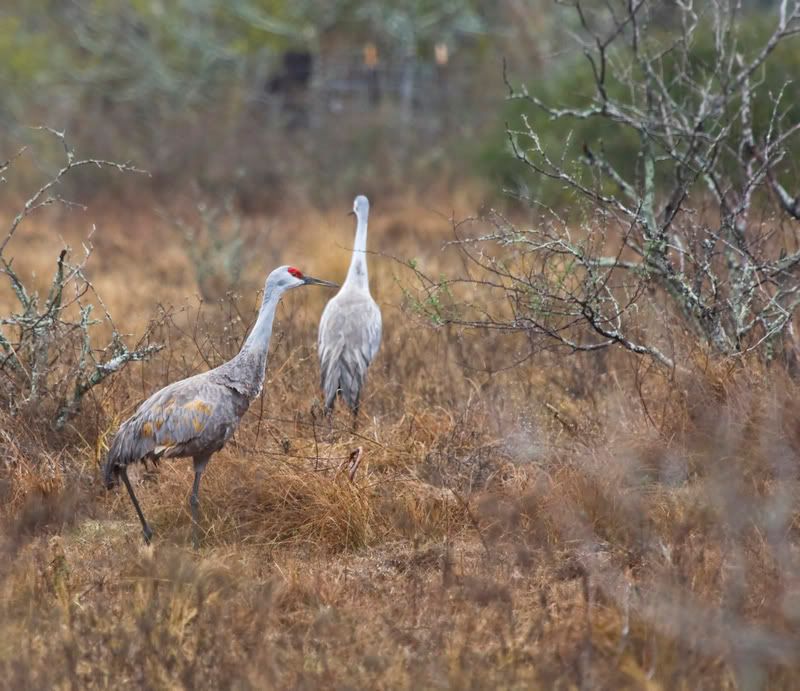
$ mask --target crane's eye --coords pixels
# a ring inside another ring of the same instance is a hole
[[[303,275],[301,271],[294,267],[290,267],[289,266],[288,271],[292,276],[296,278],[301,279],[303,278]]]

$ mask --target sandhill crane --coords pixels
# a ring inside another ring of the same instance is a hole
[[[268,350],[276,308],[283,294],[289,289],[310,284],[338,287],[337,284],[303,275],[297,268],[284,265],[272,271],[266,279],[262,302],[256,322],[238,354],[229,361],[211,370],[168,385],[143,402],[133,415],[120,426],[109,451],[104,471],[105,484],[110,490],[121,476],[142,525],[145,541],[149,544],[152,532],[143,514],[127,475],[127,466],[132,463],[163,458],[193,457],[195,478],[190,499],[193,528],[193,544],[198,547],[198,513],[201,476],[212,455],[223,447],[235,430],[251,402],[260,394],[264,381]]]
[[[368,199],[362,195],[355,197],[353,212],[357,219],[356,233],[353,254],[346,279],[338,293],[327,303],[321,318],[318,337],[318,352],[321,370],[321,384],[324,395],[326,412],[331,413],[338,392],[352,411],[355,425],[358,412],[361,392],[368,368],[380,346],[382,325],[380,309],[371,296],[369,288],[366,256],[367,228],[369,209]]]

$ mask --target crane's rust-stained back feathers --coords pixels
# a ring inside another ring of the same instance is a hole
[[[174,383],[159,391],[144,402],[132,417],[122,424],[109,451],[104,473],[105,484],[110,487],[115,484],[119,466],[149,459],[189,456],[202,453],[213,453],[221,448],[233,432],[250,403],[246,397],[230,388],[209,380],[209,372]]]

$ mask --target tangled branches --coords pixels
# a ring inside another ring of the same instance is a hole
[[[766,88],[764,75],[777,48],[800,34],[800,1],[781,0],[771,31],[758,45],[743,47],[746,18],[735,0],[706,3],[680,0],[666,20],[660,4],[640,0],[603,3],[602,9],[579,0],[571,4],[576,16],[576,34],[591,76],[593,94],[579,106],[552,105],[524,86],[514,87],[506,76],[509,98],[524,108],[519,126],[506,128],[512,154],[535,179],[555,181],[573,200],[569,212],[554,209],[535,196],[527,198],[536,211],[532,226],[524,229],[493,212],[477,232],[465,232],[465,224],[455,224],[456,244],[466,258],[467,276],[450,282],[419,275],[427,307],[459,283],[500,292],[503,308],[470,318],[452,311],[447,319],[464,325],[522,332],[538,343],[550,341],[573,350],[595,350],[617,345],[671,368],[676,360],[675,338],[663,326],[665,314],[677,315],[682,328],[722,355],[737,355],[756,350],[768,358],[784,343],[800,300],[800,249],[795,238],[800,205],[788,188],[788,152],[800,129],[788,82],[777,93]],[[545,144],[544,130],[549,124],[595,122],[618,141],[635,142],[635,156],[623,156],[599,139],[562,143],[559,151]]]
[[[14,218],[0,245],[0,271],[8,280],[18,305],[10,314],[0,315],[0,373],[4,383],[3,403],[13,412],[32,406],[44,406],[51,415],[56,428],[60,428],[78,411],[83,398],[89,391],[130,362],[144,360],[160,350],[162,346],[149,344],[149,333],[145,334],[133,348],[127,345],[86,273],[86,266],[93,250],[91,239],[95,231],[94,226],[84,245],[83,257],[74,264],[69,262],[69,248],[60,249],[47,296],[43,300],[36,291],[29,288],[13,267],[13,259],[6,257],[9,243],[26,218],[41,208],[54,204],[74,205],[53,192],[69,171],[86,166],[115,169],[121,172],[143,172],[129,165],[98,159],[77,159],[65,141],[64,134],[48,128],[41,128],[56,137],[64,147],[66,163],[26,201],[22,209]],[[110,328],[111,334],[105,345],[98,347],[96,343],[99,333],[95,327],[104,323]],[[99,320],[93,317],[96,302],[104,315]],[[13,163],[13,159],[0,166],[0,173],[8,170]]]

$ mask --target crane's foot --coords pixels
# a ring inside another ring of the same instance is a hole
[[[146,523],[143,527],[143,534],[146,545],[150,545],[152,536],[153,536],[153,531]]]

